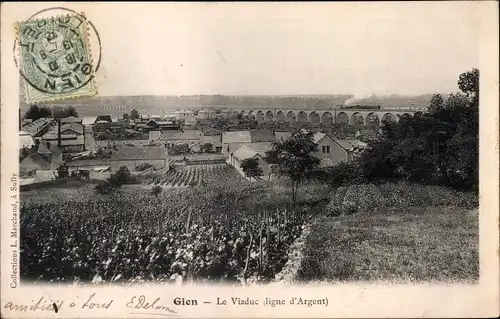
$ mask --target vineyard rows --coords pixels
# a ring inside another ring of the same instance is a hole
[[[161,186],[167,188],[177,188],[197,186],[211,177],[220,175],[227,172],[229,170],[234,170],[227,164],[204,164],[202,165],[191,165],[183,167],[176,167],[171,169],[163,174],[159,174],[148,178],[144,183],[151,186]],[[237,174],[236,171],[233,173]]]

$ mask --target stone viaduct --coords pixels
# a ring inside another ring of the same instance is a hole
[[[381,124],[398,121],[403,116],[410,116],[417,112],[425,112],[426,108],[402,108],[380,109],[346,108],[324,109],[320,110],[302,109],[276,108],[272,109],[266,108],[247,108],[243,110],[239,109],[240,114],[254,117],[259,122],[296,122],[320,124],[331,124],[336,123],[357,125]]]

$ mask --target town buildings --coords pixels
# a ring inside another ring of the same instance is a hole
[[[57,145],[49,142],[38,142],[32,149],[29,155],[23,158],[20,162],[20,172],[22,176],[36,176],[38,173],[38,171],[50,171],[49,175],[61,165],[63,161],[62,156],[62,152],[58,149]]]
[[[85,150],[85,126],[81,122],[77,121],[61,121],[61,122],[51,127],[50,131],[43,135],[43,140],[51,143],[58,146],[62,152],[80,152]]]

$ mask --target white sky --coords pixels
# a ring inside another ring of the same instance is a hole
[[[132,4],[96,3],[64,6],[77,10],[83,10],[100,34],[103,52],[101,68],[97,75],[99,95],[186,94],[336,94],[351,93],[360,96],[373,93],[384,94],[413,94],[457,91],[458,74],[478,66],[478,41],[481,6],[472,3],[430,2],[426,3],[397,3],[237,4],[226,3],[214,4]],[[41,8],[51,6],[31,3],[16,13],[16,19],[23,20]]]

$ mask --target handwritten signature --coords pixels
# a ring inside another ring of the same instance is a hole
[[[164,311],[164,313],[146,312],[131,312],[131,314],[156,315],[180,317],[175,310],[166,305],[161,302],[161,298],[158,297],[152,301],[147,299],[143,294],[139,296],[133,296],[130,301],[126,305],[126,307],[134,309],[140,311],[147,310]]]

